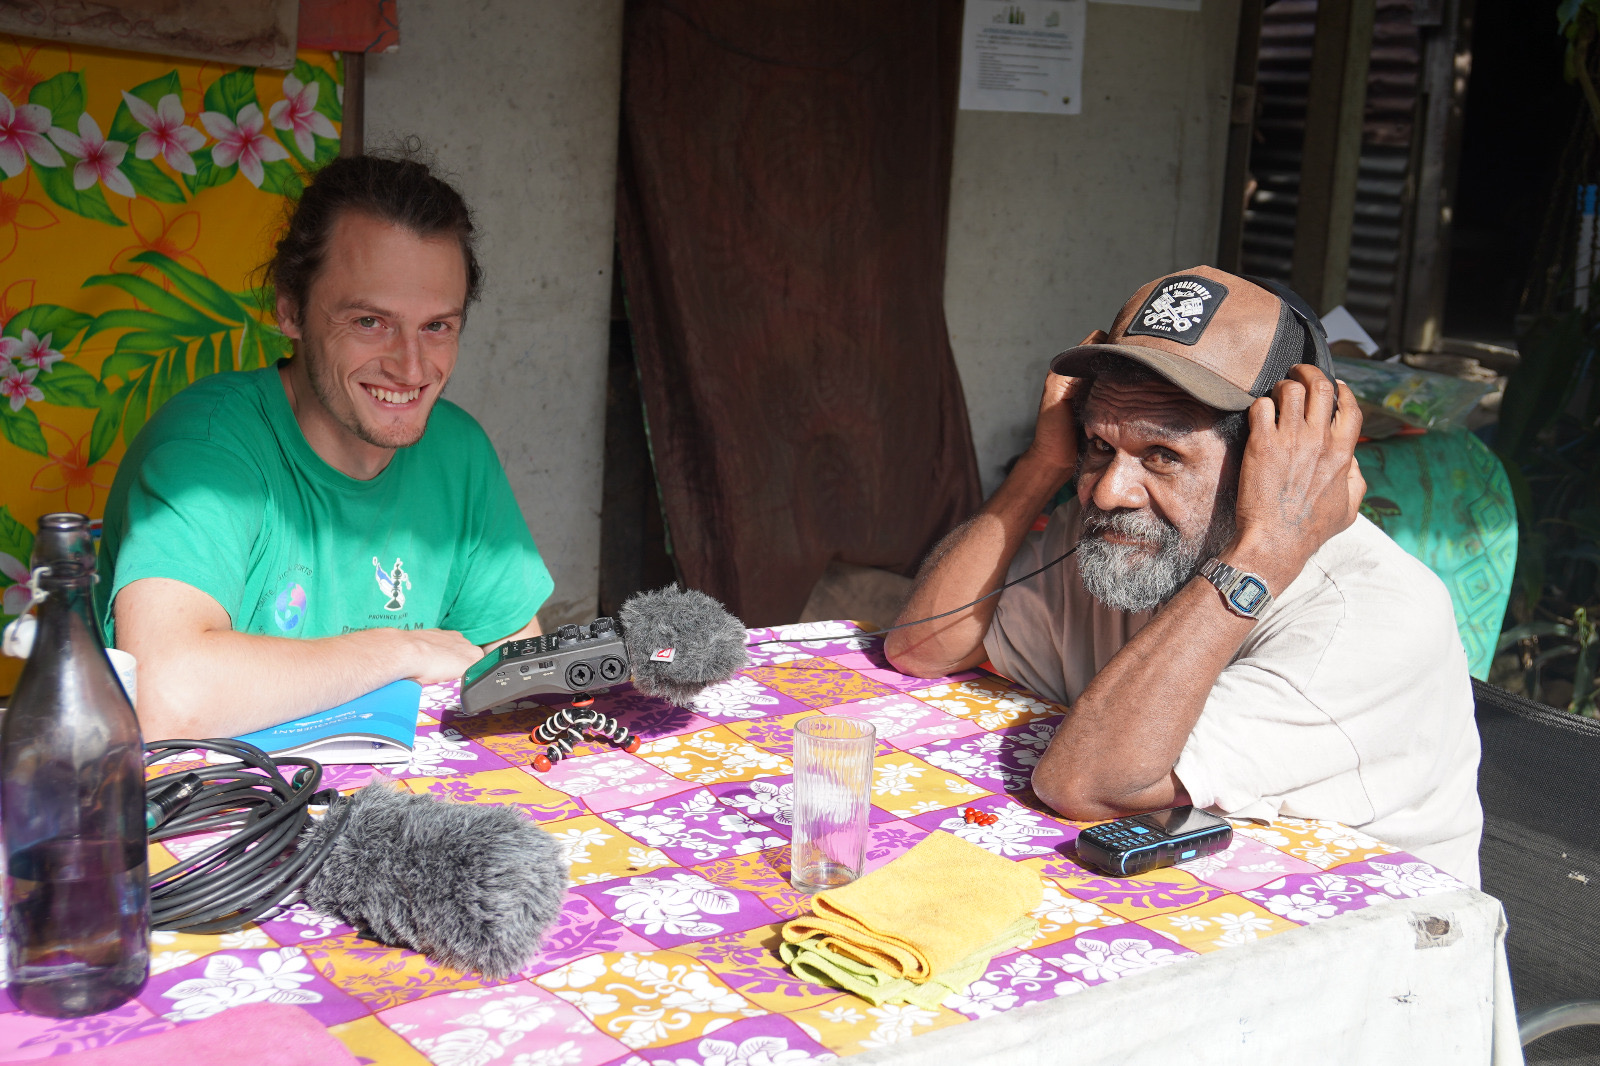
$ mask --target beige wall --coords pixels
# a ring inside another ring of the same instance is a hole
[[[547,622],[586,621],[596,615],[606,359],[611,285],[615,164],[620,76],[621,0],[575,3],[558,0],[478,0],[470,4],[439,0],[407,0],[401,7],[401,51],[368,60],[367,144],[375,147],[406,133],[419,135],[454,176],[477,215],[487,281],[483,301],[472,311],[463,336],[461,361],[445,394],[477,417],[494,440],[535,538],[555,577],[556,590],[540,617]]]
[[[960,366],[985,490],[992,490],[1002,478],[1002,464],[1027,446],[1049,357],[1109,323],[1122,303],[1138,286],[1162,273],[1213,260],[1218,227],[1238,0],[1204,0],[1201,13],[1088,3],[1082,115],[1068,116],[962,111],[957,118],[948,249],[946,307],[952,344]]]

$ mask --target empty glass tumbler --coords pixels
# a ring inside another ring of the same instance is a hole
[[[850,883],[862,874],[867,839],[876,729],[870,722],[845,716],[819,715],[802,719],[794,726],[791,885],[800,892],[812,893]]]

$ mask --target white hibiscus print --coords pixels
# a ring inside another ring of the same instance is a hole
[[[456,1021],[461,1024],[482,1026],[486,1028],[518,1033],[530,1032],[555,1017],[555,1008],[545,1000],[531,996],[510,996],[487,1002],[478,1011],[459,1017]]]
[[[922,756],[928,763],[960,777],[966,777],[983,774],[988,770],[993,762],[982,753],[975,751],[932,749]]]
[[[696,1048],[697,1057],[689,1059],[661,1060],[661,1066],[785,1066],[822,1061],[811,1057],[810,1053],[802,1049],[790,1049],[786,1038],[775,1036],[753,1036],[736,1045],[730,1041],[711,1038],[701,1039]]]
[[[436,1066],[483,1066],[503,1055],[504,1049],[491,1033],[481,1028],[468,1028],[445,1033],[435,1037],[411,1039],[412,1045],[424,1054]]]
[[[583,1061],[583,1050],[574,1042],[569,1040],[555,1046],[518,1054],[512,1061],[511,1066],[575,1066]]]
[[[916,790],[915,779],[924,775],[926,771],[914,763],[886,762],[874,767],[875,782],[872,789],[876,795],[899,795]]]
[[[256,966],[249,966],[237,955],[219,954],[209,957],[203,977],[184,980],[162,994],[175,1002],[174,1009],[163,1015],[170,1020],[181,1022],[203,1019],[233,1007],[259,1002],[298,1004],[321,1002],[322,993],[299,987],[315,978],[307,969],[307,961],[301,949],[291,947],[273,951],[265,951],[256,957]]]
[[[780,700],[751,677],[740,675],[727,681],[708,687],[691,701],[695,711],[709,718],[750,719],[761,718],[771,712],[766,709],[778,705]]]
[[[1060,830],[1043,824],[1043,817],[1022,807],[1002,806],[993,810],[998,817],[996,822],[987,826],[965,822],[963,818],[951,817],[944,819],[938,827],[997,854],[1009,857],[1047,854],[1053,850],[1048,846],[1032,843],[1033,838],[1054,836]]]
[[[1020,999],[1019,995],[985,980],[974,981],[967,989],[949,997],[942,1002],[943,1006],[974,1014],[979,1017],[985,1017],[1011,1009]]]
[[[824,621],[820,622],[799,623],[775,627],[774,636],[782,639],[791,645],[811,649],[820,649],[831,643],[841,643],[850,650],[860,650],[871,646],[872,638],[858,636],[862,631],[850,624],[842,621]]]
[[[1372,861],[1371,865],[1375,873],[1357,873],[1352,876],[1369,888],[1381,890],[1393,898],[1411,898],[1464,889],[1465,884],[1426,863],[1416,862],[1397,864]]]
[[[617,898],[617,920],[646,934],[665,933],[698,937],[710,936],[723,931],[722,925],[702,920],[703,915],[736,913],[739,908],[738,898],[731,892],[717,887],[700,876],[684,872],[666,878],[636,877],[626,885],[606,890],[605,895]]]
[[[1222,945],[1231,945],[1255,940],[1263,933],[1269,933],[1272,928],[1271,920],[1253,911],[1245,911],[1238,913],[1220,913],[1215,917],[1222,934],[1215,942]]]
[[[867,1038],[859,1042],[863,1048],[883,1047],[900,1041],[911,1035],[917,1027],[930,1025],[938,1016],[935,1011],[927,1010],[908,1004],[885,1004],[879,1007],[869,1009],[866,1014],[877,1019],[878,1023]]]
[[[541,986],[553,991],[564,989],[579,989],[588,987],[604,976],[607,971],[605,960],[597,955],[590,955],[538,977],[536,982]]]
[[[792,783],[778,784],[763,780],[756,780],[750,783],[748,794],[735,794],[724,796],[723,803],[741,809],[752,815],[768,815],[781,824],[792,824],[792,808],[794,787]]]
[[[446,728],[418,733],[410,759],[403,771],[411,773],[430,776],[447,776],[461,772],[460,768],[444,765],[448,762],[477,761],[477,754],[467,749],[469,741],[456,730]]]
[[[686,830],[686,823],[681,819],[665,813],[627,815],[614,823],[621,832],[649,846],[656,847],[673,843]]]
[[[1193,952],[1179,952],[1155,946],[1137,938],[1120,938],[1107,943],[1080,937],[1072,944],[1077,950],[1057,958],[1050,958],[1045,961],[1061,967],[1065,973],[1087,981],[1106,981],[1141,972],[1197,955]]]
[[[592,861],[590,849],[601,847],[612,839],[613,835],[599,828],[573,828],[552,834],[563,849],[564,855],[569,865],[588,863]]]

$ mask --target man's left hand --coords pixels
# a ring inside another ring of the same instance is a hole
[[[1331,382],[1313,366],[1302,364],[1292,369],[1289,377],[1274,388],[1271,398],[1258,398],[1249,410],[1250,432],[1240,470],[1236,510],[1238,532],[1233,546],[1249,556],[1249,567],[1266,571],[1277,594],[1296,576],[1322,544],[1354,523],[1366,487],[1353,453],[1363,421],[1355,396],[1346,384]]]

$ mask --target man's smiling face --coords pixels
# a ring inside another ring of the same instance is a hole
[[[285,333],[294,339],[311,392],[322,411],[305,411],[307,397],[298,397],[296,415],[315,447],[324,436],[342,452],[370,448],[390,450],[415,444],[422,436],[432,409],[455,366],[467,289],[467,269],[460,243],[453,234],[424,237],[364,213],[346,212],[336,220],[329,233],[322,265],[309,288],[305,307],[297,310],[281,299],[278,318]]]

